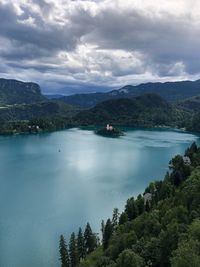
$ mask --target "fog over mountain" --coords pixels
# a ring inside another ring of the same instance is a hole
[[[75,93],[101,91],[119,88],[127,84],[135,85],[144,82],[187,80],[197,80],[200,76],[200,56],[199,52],[200,42],[200,2],[195,0],[146,0],[142,1],[120,0],[113,1],[109,0],[54,0],[0,0],[0,77],[17,79],[25,81],[32,81],[40,84],[43,92],[56,94],[61,93]]]

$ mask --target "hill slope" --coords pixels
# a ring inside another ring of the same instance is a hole
[[[35,118],[42,118],[63,117],[71,117],[76,114],[77,111],[74,107],[58,101],[45,101],[45,102],[30,104],[24,104],[8,106],[1,108],[0,109],[0,120],[3,121],[10,121],[29,120]]]
[[[10,104],[8,105],[17,104],[29,104],[44,101],[47,99],[41,94],[41,91],[39,85],[35,83],[30,83],[32,82],[27,83],[20,81],[8,79],[0,79],[0,105]]]
[[[66,103],[78,106],[85,107],[92,107],[99,103],[109,99],[123,98],[127,98],[141,95],[147,93],[155,93],[159,95],[168,101],[173,102],[185,99],[190,97],[195,96],[200,94],[200,80],[195,81],[183,81],[177,82],[155,83],[150,83],[142,84],[135,86],[128,85],[118,90],[114,90],[107,93],[99,93],[83,94],[79,94],[68,96],[61,97],[60,100]]]
[[[200,112],[200,95],[197,96],[193,97],[192,97],[178,103],[178,106],[185,109],[189,111],[198,112]]]
[[[79,125],[104,125],[108,123],[116,125],[128,126],[137,127],[137,126],[142,127],[142,126],[149,127],[157,125],[174,125],[182,120],[183,112],[177,109],[168,103],[163,99],[159,96],[154,94],[148,94],[132,98],[125,98],[110,100],[103,102],[88,110],[81,111],[73,120]]]

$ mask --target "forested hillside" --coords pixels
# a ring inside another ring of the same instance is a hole
[[[54,101],[50,102],[47,101],[33,104],[24,104],[8,106],[0,108],[0,134],[26,133],[49,131],[64,129],[74,126],[72,117],[80,110],[74,107],[58,101]],[[39,126],[39,130],[34,127]]]
[[[179,107],[189,111],[192,112],[200,112],[200,95],[190,98],[187,99],[183,101],[178,102],[177,106],[179,106]]]
[[[184,157],[180,155],[175,156],[170,162],[169,172],[165,176],[164,180],[152,182],[145,190],[144,194],[128,199],[123,212],[119,213],[118,209],[114,209],[113,214],[104,224],[103,220],[101,224],[102,234],[102,239],[100,242],[96,234],[93,233],[88,223],[83,234],[80,228],[78,234],[72,233],[68,247],[63,235],[60,237],[60,254],[61,266],[66,267],[144,267],[148,266],[157,267],[200,267],[200,150],[194,142],[190,148],[186,150]]]
[[[70,117],[76,114],[76,110],[77,109],[72,106],[65,104],[61,102],[54,102],[47,101],[38,103],[30,104],[24,104],[8,106],[0,108],[0,120],[3,121],[29,120],[35,118],[49,118],[57,116],[64,117]]]
[[[187,114],[180,109],[178,109],[167,102],[159,96],[155,94],[147,94],[132,98],[126,98],[110,100],[103,102],[88,110],[82,111],[74,117],[74,121],[79,125],[105,125],[106,123],[110,123],[116,125],[128,126],[137,127],[151,127],[160,125],[177,126],[181,126],[183,118],[187,118]]]
[[[0,82],[0,105],[5,105],[10,104],[8,105],[17,104],[27,104],[45,101],[46,99],[41,93],[41,91],[39,85],[35,83],[30,83],[32,82],[27,83],[20,81],[8,79],[2,79],[1,77]]]

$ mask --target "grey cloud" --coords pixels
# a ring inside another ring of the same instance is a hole
[[[148,60],[156,63],[169,64],[178,61],[182,61],[185,63],[187,71],[194,73],[199,71],[200,54],[198,53],[200,45],[200,28],[195,27],[191,22],[187,16],[180,18],[168,14],[164,14],[163,17],[150,17],[138,12],[130,12],[122,13],[116,10],[106,10],[101,13],[95,18],[93,23],[95,24],[94,31],[85,36],[84,39],[87,42],[97,43],[99,47],[106,49],[122,49],[132,51],[139,51],[147,56]],[[198,68],[194,68],[194,62],[197,67]]]
[[[34,45],[39,48],[47,49],[51,51],[56,50],[70,50],[74,48],[79,40],[79,36],[85,31],[84,27],[83,29],[72,26],[74,25],[60,27],[56,25],[45,24],[40,17],[32,13],[25,12],[21,17],[16,15],[11,5],[2,5],[0,8],[0,34],[5,37],[11,40],[17,41],[18,45],[25,44],[30,44]],[[35,27],[25,24],[18,22],[25,19],[29,17],[29,15],[36,20],[36,25]],[[23,11],[26,11],[25,7]]]
[[[192,20],[188,15],[177,16],[166,13],[159,15],[151,13],[147,14],[141,11],[130,9],[122,10],[108,6],[100,11],[95,15],[88,9],[84,9],[81,5],[72,12],[64,9],[66,22],[62,24],[48,20],[48,16],[54,11],[55,6],[44,0],[32,0],[33,4],[36,4],[40,10],[40,14],[23,3],[21,7],[23,14],[17,16],[13,4],[0,4],[0,36],[6,40],[5,44],[10,44],[0,51],[0,58],[3,63],[0,71],[6,75],[6,71],[12,69],[13,73],[24,70],[26,72],[34,70],[38,73],[51,73],[56,80],[60,78],[60,82],[66,82],[66,77],[68,74],[72,78],[74,84],[80,84],[81,79],[85,82],[99,84],[100,88],[105,83],[116,83],[124,77],[131,75],[138,77],[147,72],[158,77],[180,77],[184,71],[188,76],[200,73],[200,56],[199,52],[200,42],[200,28]],[[93,64],[87,58],[81,59],[82,54],[77,54],[83,62],[74,65],[66,64],[67,59],[60,60],[57,55],[62,51],[66,51],[71,55],[76,52],[77,47],[82,44],[94,45],[95,48],[90,52],[94,54]],[[133,53],[138,52],[141,56],[139,63],[135,62],[134,57],[130,57],[130,63],[125,65],[123,60],[116,59],[114,55],[108,52],[116,49]],[[34,26],[23,22],[30,18],[34,18]],[[111,76],[105,76],[105,72],[110,72]],[[100,51],[108,51],[106,56]],[[92,1],[97,3],[102,1]]]

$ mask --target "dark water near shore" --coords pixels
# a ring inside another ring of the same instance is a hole
[[[121,211],[126,199],[143,191],[150,181],[163,178],[167,170],[169,160],[176,154],[181,153],[194,141],[199,142],[199,138],[192,134],[171,131],[153,130],[129,130],[126,135],[118,139],[106,138],[95,135],[92,131],[73,129],[47,134],[4,137],[0,137],[0,267],[40,267],[59,266],[58,243],[60,233],[64,234],[67,238],[72,231],[77,231],[79,226],[84,226],[88,220],[95,231],[99,231],[101,219],[105,219],[110,216],[114,207],[119,207]]]

